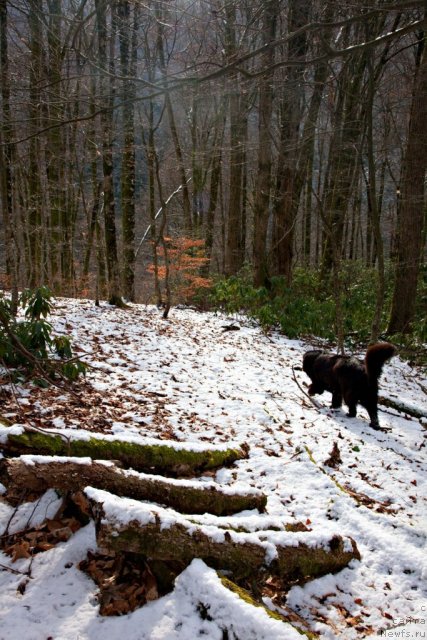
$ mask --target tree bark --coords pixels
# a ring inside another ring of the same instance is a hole
[[[0,481],[8,488],[7,499],[22,496],[23,492],[44,493],[49,487],[65,492],[82,490],[87,486],[99,488],[119,496],[124,496],[139,500],[155,502],[185,513],[196,514],[210,513],[219,516],[232,514],[245,510],[257,509],[262,513],[265,509],[267,497],[259,492],[240,494],[233,494],[212,483],[203,485],[188,481],[178,480],[172,481],[159,476],[140,474],[136,472],[119,469],[114,464],[64,458],[60,460],[53,458],[38,456],[34,459],[4,459],[0,461]]]
[[[68,286],[71,279],[70,230],[70,216],[65,203],[64,167],[65,143],[64,128],[57,125],[64,119],[64,103],[61,90],[62,84],[62,61],[63,57],[61,4],[60,0],[52,0],[48,18],[47,41],[47,71],[50,83],[46,95],[46,126],[55,125],[48,130],[46,149],[46,172],[49,209],[49,229],[48,244],[49,252],[50,280],[53,291],[57,293],[64,289],[69,294]]]
[[[361,111],[363,103],[363,81],[369,52],[363,50],[359,53],[355,53],[351,59],[347,61],[338,79],[337,100],[332,125],[334,129],[329,151],[329,161],[325,183],[323,208],[326,214],[325,237],[322,260],[322,267],[325,275],[332,271],[337,257],[340,261],[343,251],[343,242],[345,222],[354,182],[355,168],[358,163],[363,119]]]
[[[190,196],[188,188],[185,161],[174,112],[171,96],[168,90],[168,75],[164,48],[165,46],[164,24],[165,17],[163,13],[161,2],[157,2],[155,11],[157,20],[157,54],[165,91],[164,97],[171,135],[173,141],[182,188],[183,204],[184,232],[190,232],[192,228],[191,207]]]

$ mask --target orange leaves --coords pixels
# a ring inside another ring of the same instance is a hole
[[[209,258],[205,255],[205,241],[200,239],[195,239],[186,237],[170,238],[165,238],[169,273],[169,283],[174,295],[177,300],[186,302],[192,298],[198,290],[209,288],[212,283],[210,279],[202,276],[200,272],[203,267],[209,262]],[[160,280],[165,280],[167,276],[167,267],[165,261],[165,253],[163,247],[159,246],[156,249],[159,261],[158,268],[158,276]],[[154,273],[154,265],[152,263],[148,268],[149,273]]]

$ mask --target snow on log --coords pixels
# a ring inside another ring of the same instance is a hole
[[[54,455],[85,457],[100,460],[116,460],[121,462],[123,466],[139,471],[159,473],[174,476],[189,476],[231,464],[238,460],[248,458],[248,447],[244,445],[231,447],[209,445],[198,443],[187,443],[150,439],[141,440],[140,435],[121,439],[114,435],[105,435],[64,430],[59,433],[37,430],[16,425],[9,428],[0,426],[0,450],[16,455],[29,454]]]
[[[265,495],[255,489],[238,492],[229,487],[222,487],[213,482],[199,483],[192,481],[169,479],[159,476],[144,474],[129,470],[118,469],[112,462],[93,461],[88,458],[78,458],[43,456],[21,456],[23,457],[0,460],[0,480],[8,489],[8,499],[21,496],[23,492],[44,493],[49,487],[62,491],[77,491],[89,486],[103,489],[119,496],[125,496],[138,500],[144,500],[163,504],[185,513],[209,513],[219,516],[232,514],[245,510],[257,509],[264,512],[267,499]]]
[[[177,577],[175,583],[175,595],[177,599],[182,598],[193,603],[197,611],[201,610],[212,620],[222,633],[222,637],[241,638],[248,640],[300,640],[314,635],[301,632],[285,621],[279,616],[254,600],[249,593],[238,587],[226,579],[221,577],[201,560],[195,558],[184,572]]]
[[[235,581],[258,575],[263,569],[289,582],[300,581],[338,571],[346,567],[352,559],[361,559],[356,544],[352,539],[339,536],[321,535],[313,532],[295,533],[268,531],[245,533],[222,529],[215,526],[200,525],[172,510],[117,497],[98,489],[87,487],[85,491],[95,516],[98,546],[112,552],[131,552],[140,554],[151,560],[171,563],[177,572],[184,570],[195,558],[201,558],[212,568],[230,571]]]

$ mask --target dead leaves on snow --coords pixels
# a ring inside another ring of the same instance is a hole
[[[55,545],[61,542],[65,542],[83,525],[74,517],[59,519],[46,519],[41,525],[11,534],[3,537],[1,541],[1,547],[7,555],[11,556],[13,562],[23,558],[29,558],[36,554],[52,549]]]
[[[79,563],[79,568],[94,580],[99,589],[97,596],[100,604],[100,614],[104,616],[124,615],[159,597],[159,591],[156,578],[145,560],[134,554],[125,554],[109,555],[102,553],[93,553],[89,551],[86,560]],[[0,540],[0,546],[13,562],[23,559],[30,559],[35,555],[52,549],[59,543],[68,541],[71,537],[85,523],[85,512],[88,506],[84,501],[79,505],[78,496],[73,496],[73,505],[80,507],[81,520],[74,516],[64,516],[66,509],[65,503],[59,515],[52,519],[47,519],[40,525],[3,536]],[[28,577],[19,583],[17,590],[23,596],[32,570],[22,573]],[[20,572],[10,569],[14,574]]]

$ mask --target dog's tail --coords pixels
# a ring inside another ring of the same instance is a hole
[[[377,382],[381,374],[384,363],[392,357],[396,352],[395,347],[389,343],[385,342],[375,344],[368,347],[365,358],[365,365],[368,376],[372,382]]]

